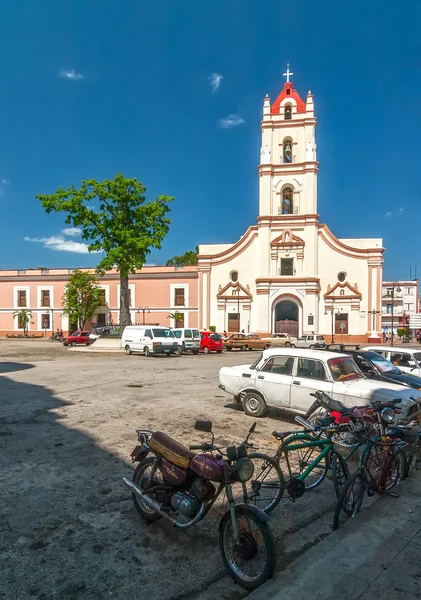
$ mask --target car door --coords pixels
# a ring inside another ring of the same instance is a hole
[[[309,357],[297,358],[296,370],[295,375],[292,380],[290,400],[290,405],[292,409],[306,412],[315,399],[309,394],[319,390],[323,391],[329,394],[332,392],[333,384],[328,377],[325,364],[321,361],[308,356]]]
[[[255,386],[257,390],[261,391],[266,400],[267,404],[282,407],[290,407],[290,394],[292,378],[294,367],[294,357],[283,355],[276,355],[269,358],[259,370],[255,373]]]

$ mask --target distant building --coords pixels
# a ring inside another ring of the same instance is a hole
[[[410,317],[419,313],[419,291],[418,280],[412,280],[410,281],[386,281],[382,283],[382,329],[384,333],[391,333],[393,328],[393,332],[396,334],[398,328],[410,327]]]

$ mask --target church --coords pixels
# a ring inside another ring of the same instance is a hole
[[[199,327],[208,328],[215,325],[217,331],[241,331],[265,334],[284,332],[296,337],[314,332],[324,335],[326,340],[347,343],[378,342],[381,329],[381,305],[383,255],[382,238],[338,239],[326,224],[319,222],[317,194],[318,163],[315,134],[316,116],[313,94],[309,91],[304,102],[290,80],[291,74],[288,65],[284,87],[273,103],[267,94],[263,104],[259,171],[259,212],[256,224],[250,227],[235,244],[200,245],[198,265],[199,275]]]

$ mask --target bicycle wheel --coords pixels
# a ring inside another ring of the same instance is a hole
[[[369,448],[364,461],[364,465],[368,473],[371,486],[375,492],[382,494],[389,492],[395,487],[404,476],[406,468],[406,456],[403,450],[396,450],[389,445],[383,445],[376,443]],[[383,472],[386,461],[390,461],[388,473],[384,474]],[[390,452],[394,452],[392,458],[390,458]]]
[[[333,451],[330,456],[330,461],[331,473],[335,491],[336,496],[338,499],[343,488],[350,476],[349,469],[346,462],[342,456],[335,451]]]
[[[261,454],[249,454],[248,458],[252,460],[254,465],[254,473],[252,478],[247,483],[247,490],[249,501],[268,513],[272,511],[279,503],[282,498],[285,486],[284,476],[280,467],[271,457]]]
[[[340,525],[347,521],[350,518],[354,518],[360,511],[364,495],[366,485],[364,471],[358,470],[351,476],[343,487],[335,508],[333,523],[333,529],[338,529]]]
[[[406,472],[405,477],[408,477],[414,474],[417,469],[418,469],[421,462],[421,444],[418,439],[410,455],[409,459],[407,463],[407,468]]]
[[[293,436],[285,439],[284,443],[288,453],[288,458],[290,465],[292,475],[296,477],[304,473],[309,466],[313,464],[325,447],[322,443],[319,445],[301,448],[297,447],[307,443],[317,441],[310,435]],[[326,476],[329,465],[327,455],[320,460],[320,461],[307,476],[304,480],[306,490],[314,489],[322,483]]]

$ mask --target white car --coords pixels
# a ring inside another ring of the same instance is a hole
[[[296,347],[297,338],[293,337],[286,333],[276,333],[270,337],[262,338],[263,341],[271,343],[271,347]]]
[[[314,334],[310,335],[301,335],[295,343],[296,348],[308,348],[312,349],[321,346],[325,346],[325,338],[321,335],[317,335]]]
[[[421,396],[418,390],[386,382],[367,379],[350,356],[322,350],[276,349],[265,350],[252,365],[246,365],[221,368],[219,374],[220,388],[229,394],[233,395],[236,402],[241,403],[246,414],[255,417],[264,415],[268,406],[273,406],[300,413],[305,413],[313,402],[312,391],[321,390],[350,407],[367,404],[376,400],[384,402],[400,398],[402,401],[399,407],[403,412],[397,417],[403,422],[408,422],[421,412]]]
[[[421,350],[402,347],[380,346],[372,346],[364,347],[363,350],[367,350],[375,352],[379,354],[397,366],[398,366],[401,371],[421,377]]]

